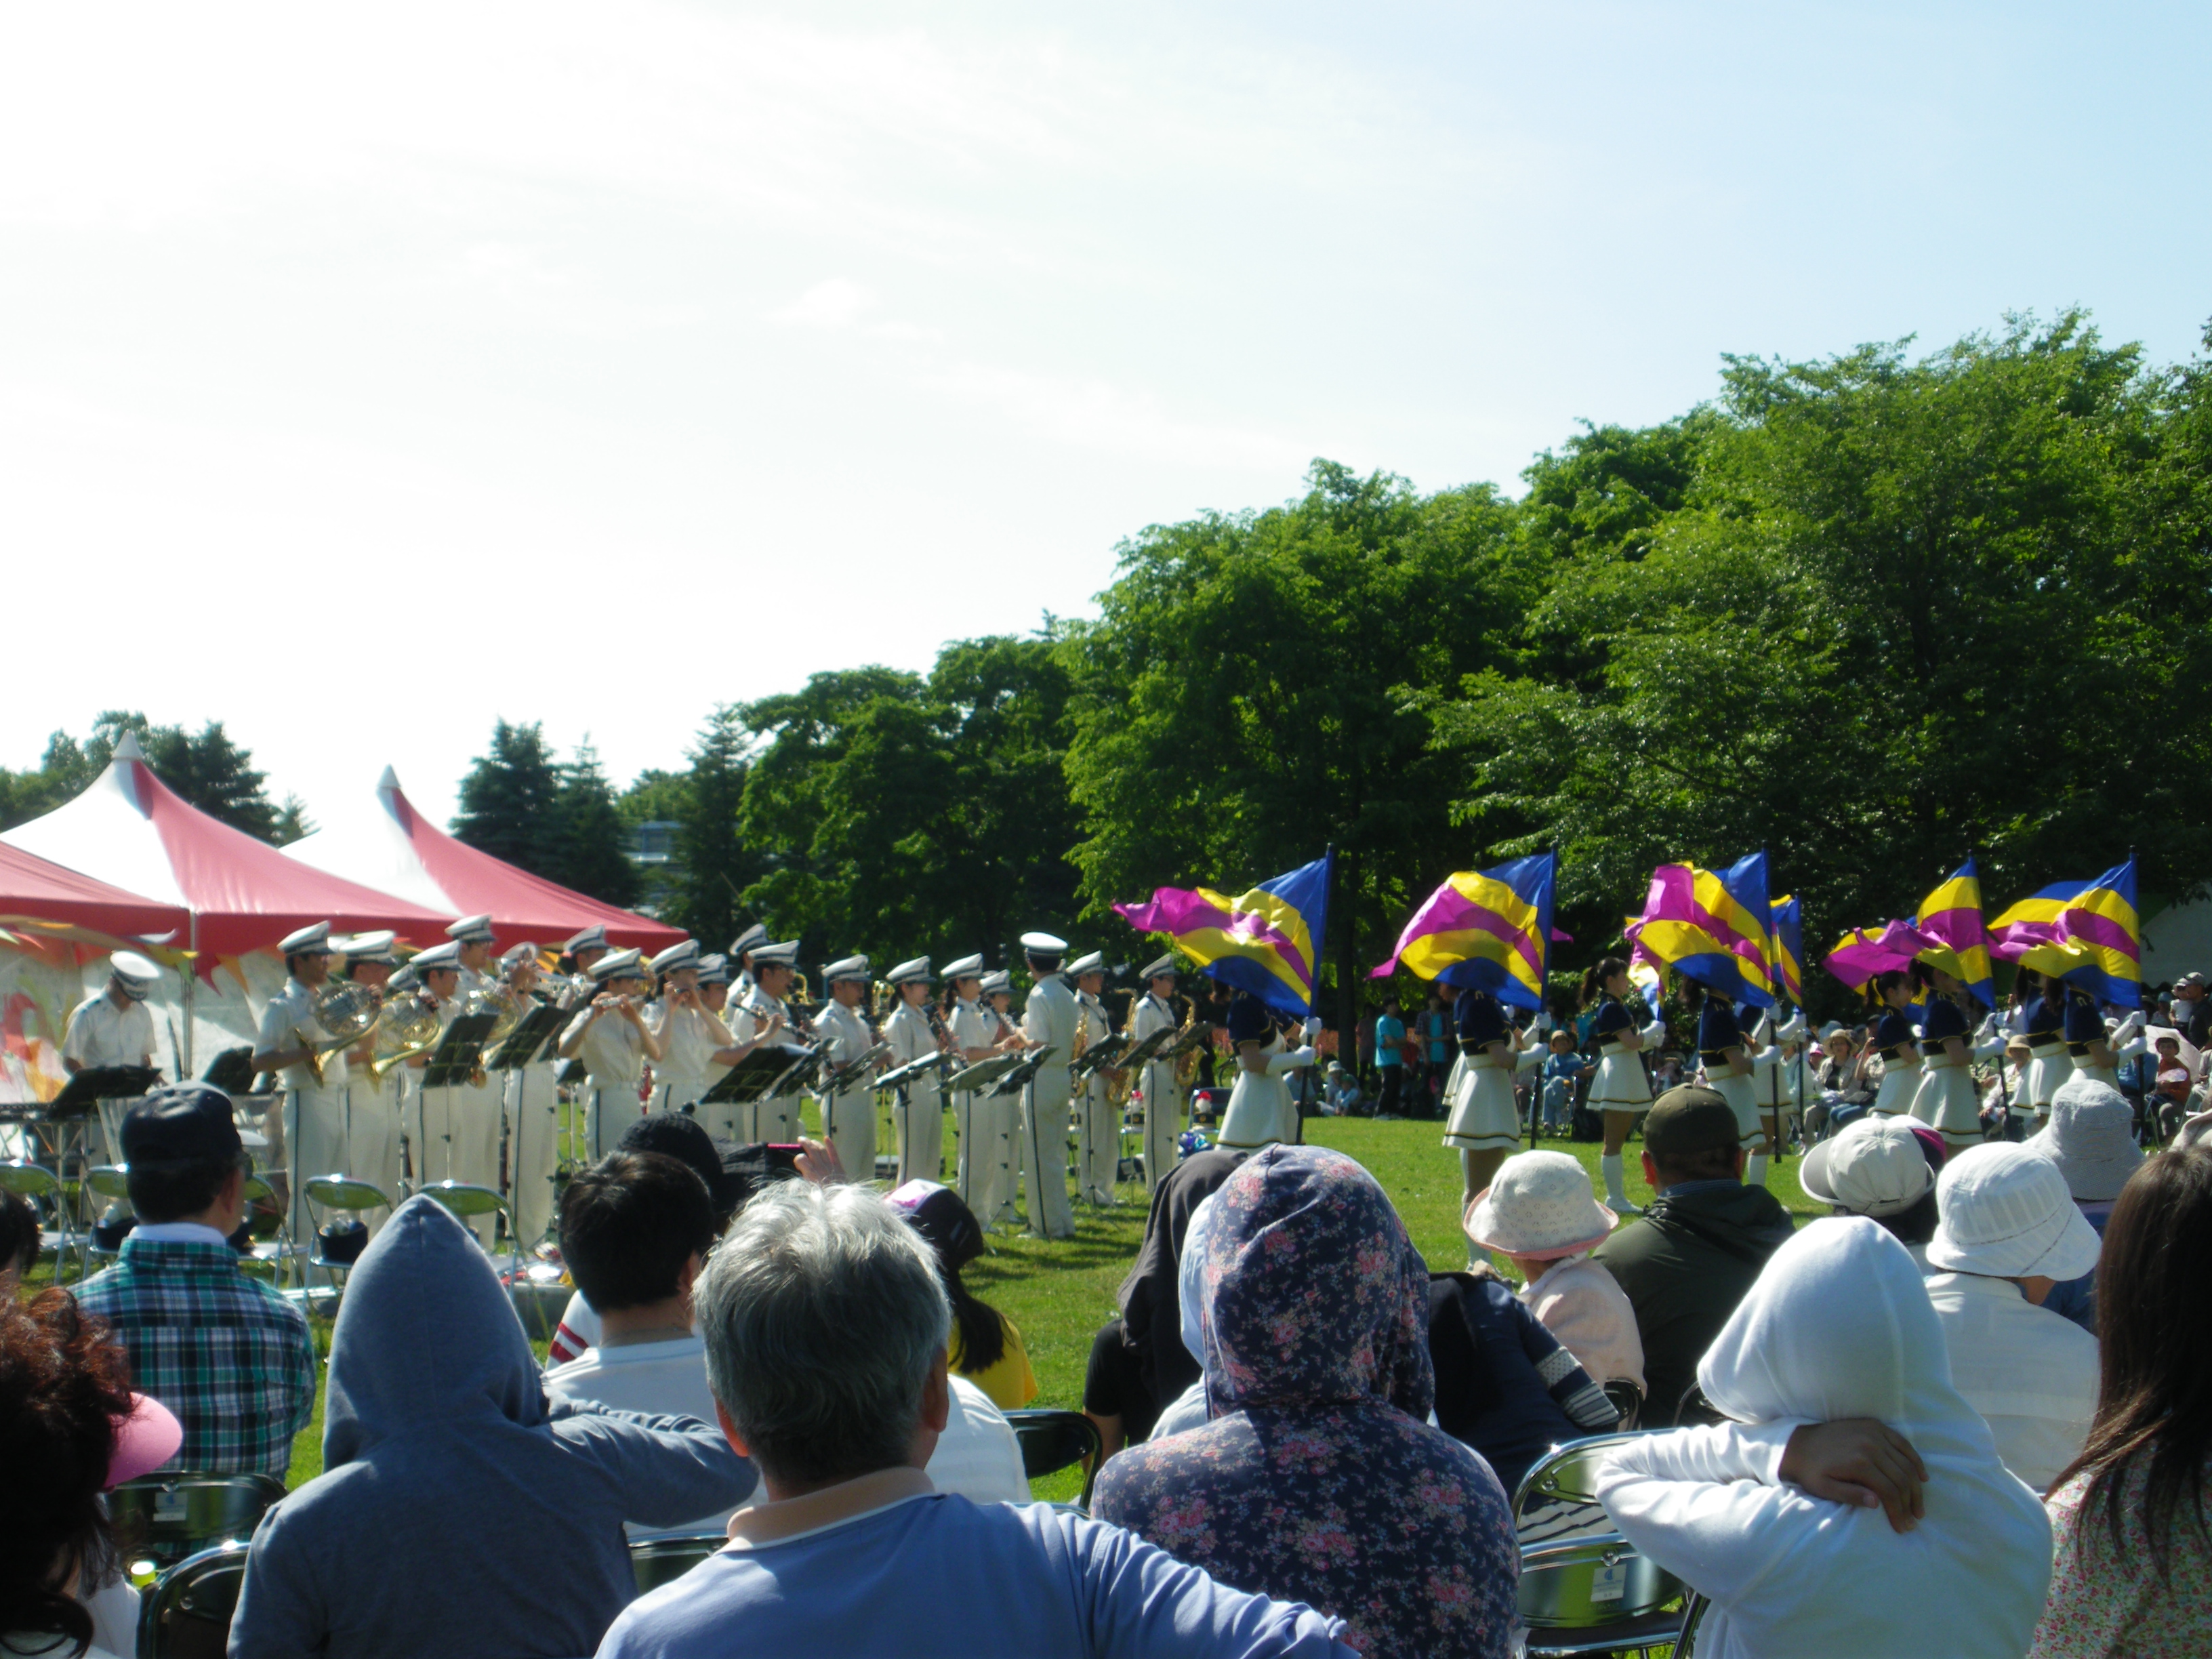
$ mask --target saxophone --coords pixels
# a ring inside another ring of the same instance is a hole
[[[1200,1061],[1200,1045],[1190,1040],[1190,1034],[1197,1025],[1198,1005],[1195,998],[1186,998],[1187,1016],[1178,1031],[1177,1042],[1190,1044],[1175,1057],[1175,1085],[1180,1090],[1187,1090],[1194,1084]]]

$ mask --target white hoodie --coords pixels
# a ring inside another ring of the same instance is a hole
[[[1651,1435],[1617,1450],[1599,1472],[1595,1493],[1623,1534],[1646,1555],[1712,1599],[1698,1651],[1724,1659],[1889,1659],[1905,1654],[1943,1655],[1948,1659],[2018,1659],[2027,1649],[2045,1597],[2051,1569],[2051,1530],[2041,1503],[1999,1461],[1989,1428],[1952,1385],[1946,1341],[1910,1255],[1872,1219],[1844,1217],[1806,1227],[1776,1254],[1700,1363],[1699,1381],[1707,1397],[1735,1423]],[[1877,1418],[1911,1440],[1928,1469],[1924,1517],[1911,1532],[1894,1534],[1881,1511],[1821,1501],[1778,1480],[1783,1449],[1796,1425],[1851,1418]]]

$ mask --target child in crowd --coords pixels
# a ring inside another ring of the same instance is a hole
[[[948,1351],[948,1370],[973,1382],[1002,1410],[1019,1410],[1040,1392],[1018,1328],[1002,1314],[969,1292],[961,1280],[961,1269],[983,1254],[983,1233],[976,1218],[955,1192],[935,1182],[915,1179],[892,1192],[889,1202],[932,1247],[952,1310],[953,1321]]]
[[[1597,1200],[1589,1176],[1577,1158],[1563,1152],[1528,1152],[1506,1160],[1493,1182],[1468,1208],[1462,1225],[1470,1241],[1505,1257],[1525,1282],[1521,1298],[1597,1384],[1624,1380],[1644,1390],[1644,1356],[1633,1307],[1606,1268],[1589,1260],[1589,1253],[1610,1235],[1618,1217]]]

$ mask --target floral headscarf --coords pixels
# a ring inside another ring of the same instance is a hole
[[[1400,1218],[1372,1176],[1347,1157],[1324,1148],[1276,1145],[1252,1156],[1212,1197],[1204,1244],[1207,1304],[1203,1358],[1209,1404],[1215,1414],[1254,1407],[1296,1408],[1384,1400],[1416,1419],[1425,1419],[1434,1401],[1434,1377],[1426,1340],[1428,1274]]]

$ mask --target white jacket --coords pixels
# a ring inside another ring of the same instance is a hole
[[[1710,1401],[1736,1422],[1644,1437],[1614,1453],[1599,1472],[1596,1494],[1620,1529],[1642,1553],[1712,1598],[1699,1654],[1729,1659],[1890,1659],[1913,1653],[1960,1659],[2018,1659],[2029,1647],[2051,1573],[2051,1529],[2041,1504],[1999,1461],[1989,1428],[1952,1385],[1944,1336],[1910,1255],[1890,1234],[1867,1218],[1839,1218],[1807,1226],[1776,1254],[1700,1363],[1699,1382]],[[1879,1419],[1911,1440],[1929,1471],[1924,1516],[1912,1532],[1893,1533],[1882,1511],[1827,1503],[1778,1480],[1784,1447],[1796,1425],[1859,1417]]]

